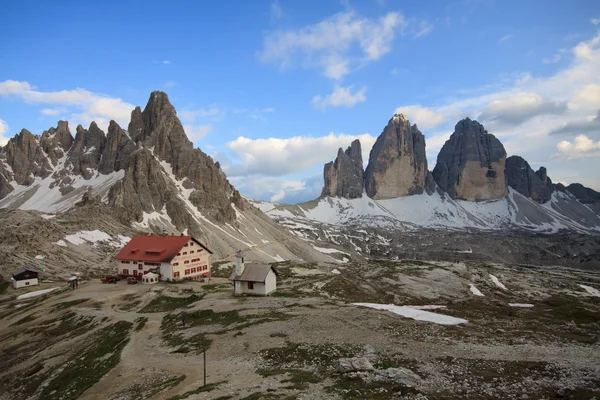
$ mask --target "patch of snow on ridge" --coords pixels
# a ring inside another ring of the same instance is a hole
[[[65,240],[60,240],[55,243],[55,244],[62,247],[67,247],[67,244],[63,241]]]
[[[398,306],[391,304],[387,305],[383,304],[367,303],[351,303],[354,305],[388,311],[402,316],[420,321],[430,322],[445,325],[457,325],[469,322],[467,320],[417,309],[406,306]]]
[[[335,253],[339,253],[348,255],[348,253],[335,249],[333,249],[318,247],[314,245],[311,244],[314,249],[322,253],[329,254]]]
[[[496,286],[503,290],[507,290],[507,289],[504,284],[501,283],[497,277],[491,274],[489,274],[490,277]]]
[[[45,256],[41,255],[37,255],[36,254],[35,259],[41,260],[45,258]]]
[[[38,296],[51,292],[58,289],[58,286],[54,288],[45,289],[41,290],[27,293],[17,296],[17,300],[35,297]]]
[[[111,236],[103,232],[98,230],[93,231],[80,231],[74,234],[65,236],[66,240],[75,245],[79,245],[83,244],[87,241],[89,242],[96,243],[99,241],[111,241]]]
[[[474,295],[483,297],[484,296],[482,292],[478,289],[476,288],[474,284],[470,284],[470,290]]]
[[[63,212],[69,209],[81,200],[83,187],[91,186],[93,189],[94,196],[107,191],[115,183],[124,177],[124,169],[107,175],[101,174],[97,174],[88,181],[81,176],[77,175],[70,176],[74,181],[69,185],[76,189],[80,189],[80,191],[73,191],[65,195],[61,194],[59,185],[51,186],[56,180],[52,178],[52,174],[45,178],[36,178],[32,184],[28,186],[14,184],[14,190],[0,201],[1,207],[7,207],[24,199],[29,196],[18,208],[22,210],[35,210],[47,213]],[[63,163],[66,156],[61,159],[58,167],[54,168],[55,171],[61,169]]]
[[[593,296],[598,297],[600,297],[600,290],[594,288],[589,286],[580,284],[579,286],[585,290],[587,292]]]
[[[523,303],[508,303],[509,306],[512,307],[529,308],[534,307],[534,305],[533,304]]]

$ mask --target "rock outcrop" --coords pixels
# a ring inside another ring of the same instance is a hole
[[[98,166],[98,171],[103,174],[108,174],[112,172],[127,168],[129,166],[131,153],[136,149],[136,145],[116,122],[111,120],[109,124],[108,133],[105,145],[103,149],[101,160]]]
[[[547,185],[542,180],[538,174],[532,169],[526,160],[519,156],[511,156],[506,159],[505,173],[508,185],[524,196],[532,199],[540,203],[544,203],[551,199],[551,192]],[[544,174],[547,181],[548,179],[544,167]]]
[[[40,177],[44,178],[50,175],[53,170],[43,150],[38,143],[38,138],[26,129],[22,129],[20,133],[9,140],[3,151],[6,155],[6,162],[12,168],[14,181],[20,185],[29,185],[33,183],[36,177]]]
[[[586,187],[579,183],[574,183],[567,186],[566,189],[578,199],[582,203],[588,203],[588,204],[600,202],[600,193],[590,188]]]
[[[547,174],[547,170],[545,167],[541,166],[536,173],[536,174],[541,180],[543,184],[547,187],[551,194],[553,191],[554,193],[555,187],[552,181],[548,176]]]
[[[476,121],[467,118],[456,123],[454,132],[442,148],[438,156],[436,165],[432,173],[436,183],[441,189],[449,194],[451,198],[474,201],[498,199],[506,196],[508,192],[505,174],[506,151],[499,140],[487,132],[481,124]]]
[[[54,167],[58,164],[58,160],[64,156],[71,147],[73,143],[73,138],[69,129],[67,121],[60,120],[57,125],[57,128],[51,128],[48,130],[43,132],[40,141],[40,145]]]
[[[361,147],[360,141],[357,139],[352,142],[350,147],[347,148],[345,152],[340,147],[336,160],[325,164],[324,169],[324,187],[321,196],[342,197],[350,199],[362,197],[364,176]]]
[[[397,114],[391,118],[381,134],[377,139],[370,153],[369,162],[365,172],[365,187],[367,195],[374,199],[387,199],[422,193],[425,187],[428,173],[425,149],[425,138],[416,125],[411,125],[410,121],[402,114]]]
[[[68,153],[68,165],[72,165],[72,172],[76,174],[80,174],[86,179],[90,179],[98,168],[107,139],[105,133],[99,128],[95,122],[92,122],[88,130],[84,129],[81,125],[77,125],[75,139]]]

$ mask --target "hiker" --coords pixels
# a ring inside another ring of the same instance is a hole
[[[75,281],[75,287],[78,288],[78,277]]]

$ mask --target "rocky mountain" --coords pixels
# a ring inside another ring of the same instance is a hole
[[[345,152],[340,147],[336,160],[325,164],[324,169],[324,187],[321,196],[342,197],[351,199],[361,197],[364,189],[364,174],[360,141],[357,139],[352,142]]]
[[[428,171],[425,150],[425,138],[416,125],[411,125],[410,121],[402,114],[396,114],[391,118],[381,134],[377,139],[370,153],[368,165],[365,172],[365,188],[368,196],[376,200],[393,198],[423,193],[427,182]]]
[[[164,92],[153,92],[143,111],[139,106],[133,110],[127,131],[111,120],[106,135],[93,121],[87,129],[77,125],[74,139],[65,120],[37,137],[24,129],[0,149],[0,208],[40,211],[45,214],[66,212],[81,207],[107,206],[112,217],[133,229],[160,232],[187,232],[204,240],[219,257],[227,257],[241,250],[247,253],[247,257],[259,261],[282,261],[286,259],[320,261],[332,259],[292,235],[246,201],[230,183],[218,163],[199,149],[195,149],[187,137],[175,109]]]
[[[504,172],[507,154],[501,142],[495,137],[487,132],[479,122],[467,118],[456,123],[454,132],[442,148],[437,158],[437,163],[432,173],[433,177],[440,188],[449,194],[452,199],[475,201],[498,199],[504,197],[508,194],[507,185]]]
[[[519,156],[512,156],[506,159],[506,164],[505,173],[508,185],[524,196],[528,197],[540,203],[544,203],[550,200],[552,191],[551,182],[547,175],[545,167],[540,167],[539,174],[533,171],[526,160]],[[545,183],[543,179],[545,177]]]

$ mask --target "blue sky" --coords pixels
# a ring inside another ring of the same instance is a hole
[[[339,146],[347,147],[356,137],[361,138],[365,162],[374,141],[395,111],[404,112],[426,135],[429,167],[433,169],[437,154],[458,120],[467,116],[478,119],[503,142],[509,155],[518,154],[527,159],[534,169],[545,164],[553,181],[581,182],[600,191],[600,179],[594,171],[600,166],[600,15],[599,1],[509,1],[477,0],[433,1],[351,0],[202,2],[140,2],[12,1],[0,3],[0,15],[4,16],[0,29],[0,143],[24,128],[39,134],[62,118],[69,121],[73,132],[78,122],[86,126],[95,119],[102,128],[112,118],[126,128],[133,105],[144,106],[152,90],[166,90],[194,143],[221,163],[233,184],[248,197],[284,202],[299,202],[317,197],[322,187],[322,164],[334,158]]]

